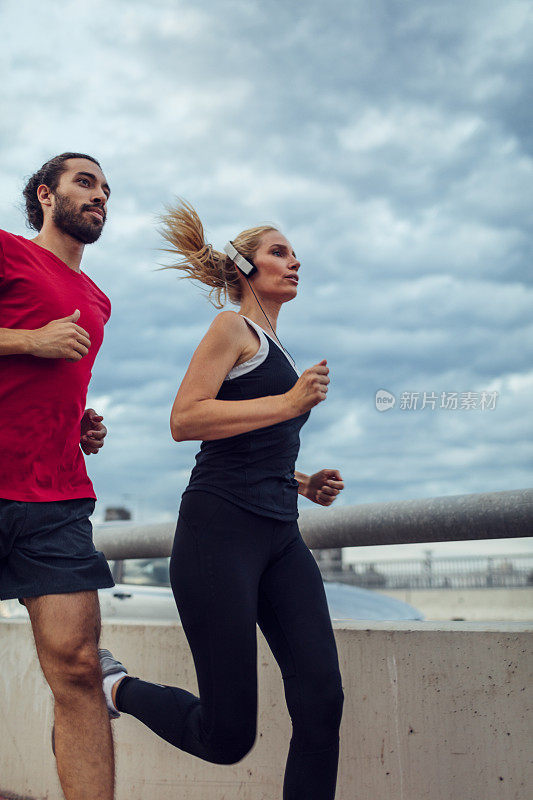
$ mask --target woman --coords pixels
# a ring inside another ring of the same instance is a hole
[[[299,431],[313,407],[325,399],[329,380],[325,359],[299,375],[274,335],[280,307],[297,296],[299,263],[287,239],[274,227],[264,226],[244,231],[226,246],[229,255],[218,252],[205,242],[201,221],[190,206],[183,202],[164,217],[163,236],[180,259],[174,266],[210,287],[220,309],[221,294],[240,306],[238,313],[227,309],[217,315],[195,352],[177,394],[171,413],[171,432],[176,441],[203,440],[190,481],[182,497],[170,569],[172,587],[182,623],[193,654],[198,680],[199,698],[180,688],[152,684],[124,675],[123,666],[102,650],[104,687],[112,716],[121,711],[134,715],[164,739],[187,752],[213,763],[232,764],[243,758],[255,744],[257,707],[256,628],[257,621],[282,671],[287,704],[293,725],[283,791],[283,800],[333,800],[335,791],[343,697],[336,648],[322,581],[317,564],[298,532],[297,493],[321,505],[330,505],[344,485],[337,470],[325,469],[311,476],[293,471],[299,447]]]

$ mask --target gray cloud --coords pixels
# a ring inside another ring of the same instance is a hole
[[[0,123],[2,227],[26,234],[19,209],[22,180],[52,154],[71,148],[96,154],[113,186],[109,219],[103,239],[87,251],[83,267],[111,297],[114,311],[94,373],[90,402],[104,409],[110,432],[104,451],[88,461],[102,507],[124,500],[145,518],[171,518],[192,466],[197,443],[172,443],[168,428],[169,407],[193,351],[215,313],[196,286],[154,269],[166,260],[156,228],[158,213],[178,194],[196,206],[215,247],[244,227],[269,219],[288,234],[302,262],[299,298],[280,318],[279,335],[302,369],[327,356],[333,376],[328,400],[314,411],[302,433],[301,470],[338,466],[346,481],[343,503],[518,488],[530,483],[532,453],[524,432],[533,390],[531,374],[531,252],[532,120],[526,92],[531,78],[531,28],[527,2],[411,3],[317,2],[214,2],[199,8],[189,2],[94,2],[85,8],[74,2],[21,4],[8,0],[2,6],[9,36],[1,52],[3,106],[9,110]],[[381,387],[393,391],[500,391],[495,411],[375,411],[374,392]]]

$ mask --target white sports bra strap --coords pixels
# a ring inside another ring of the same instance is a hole
[[[241,315],[253,328],[257,333],[260,340],[260,344],[259,348],[251,358],[244,362],[233,367],[226,376],[224,380],[230,380],[247,373],[251,371],[262,363],[266,358],[268,353],[269,347],[268,341],[264,332],[261,327],[243,315]]]

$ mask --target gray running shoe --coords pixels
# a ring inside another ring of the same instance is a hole
[[[98,652],[103,678],[114,674],[127,673],[127,670],[121,662],[114,658],[110,651],[106,649],[99,649]],[[108,710],[110,718],[115,719],[119,717],[120,713],[108,705]]]

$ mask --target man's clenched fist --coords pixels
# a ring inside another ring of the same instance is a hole
[[[80,445],[83,451],[86,455],[93,454],[97,454],[104,444],[104,439],[107,434],[107,428],[102,424],[103,416],[97,414],[94,409],[86,409],[82,418],[81,423]]]
[[[40,358],[63,358],[70,361],[78,361],[87,354],[91,344],[88,332],[76,324],[80,316],[80,312],[77,308],[74,313],[64,318],[52,321],[46,325],[30,332],[30,354]]]

